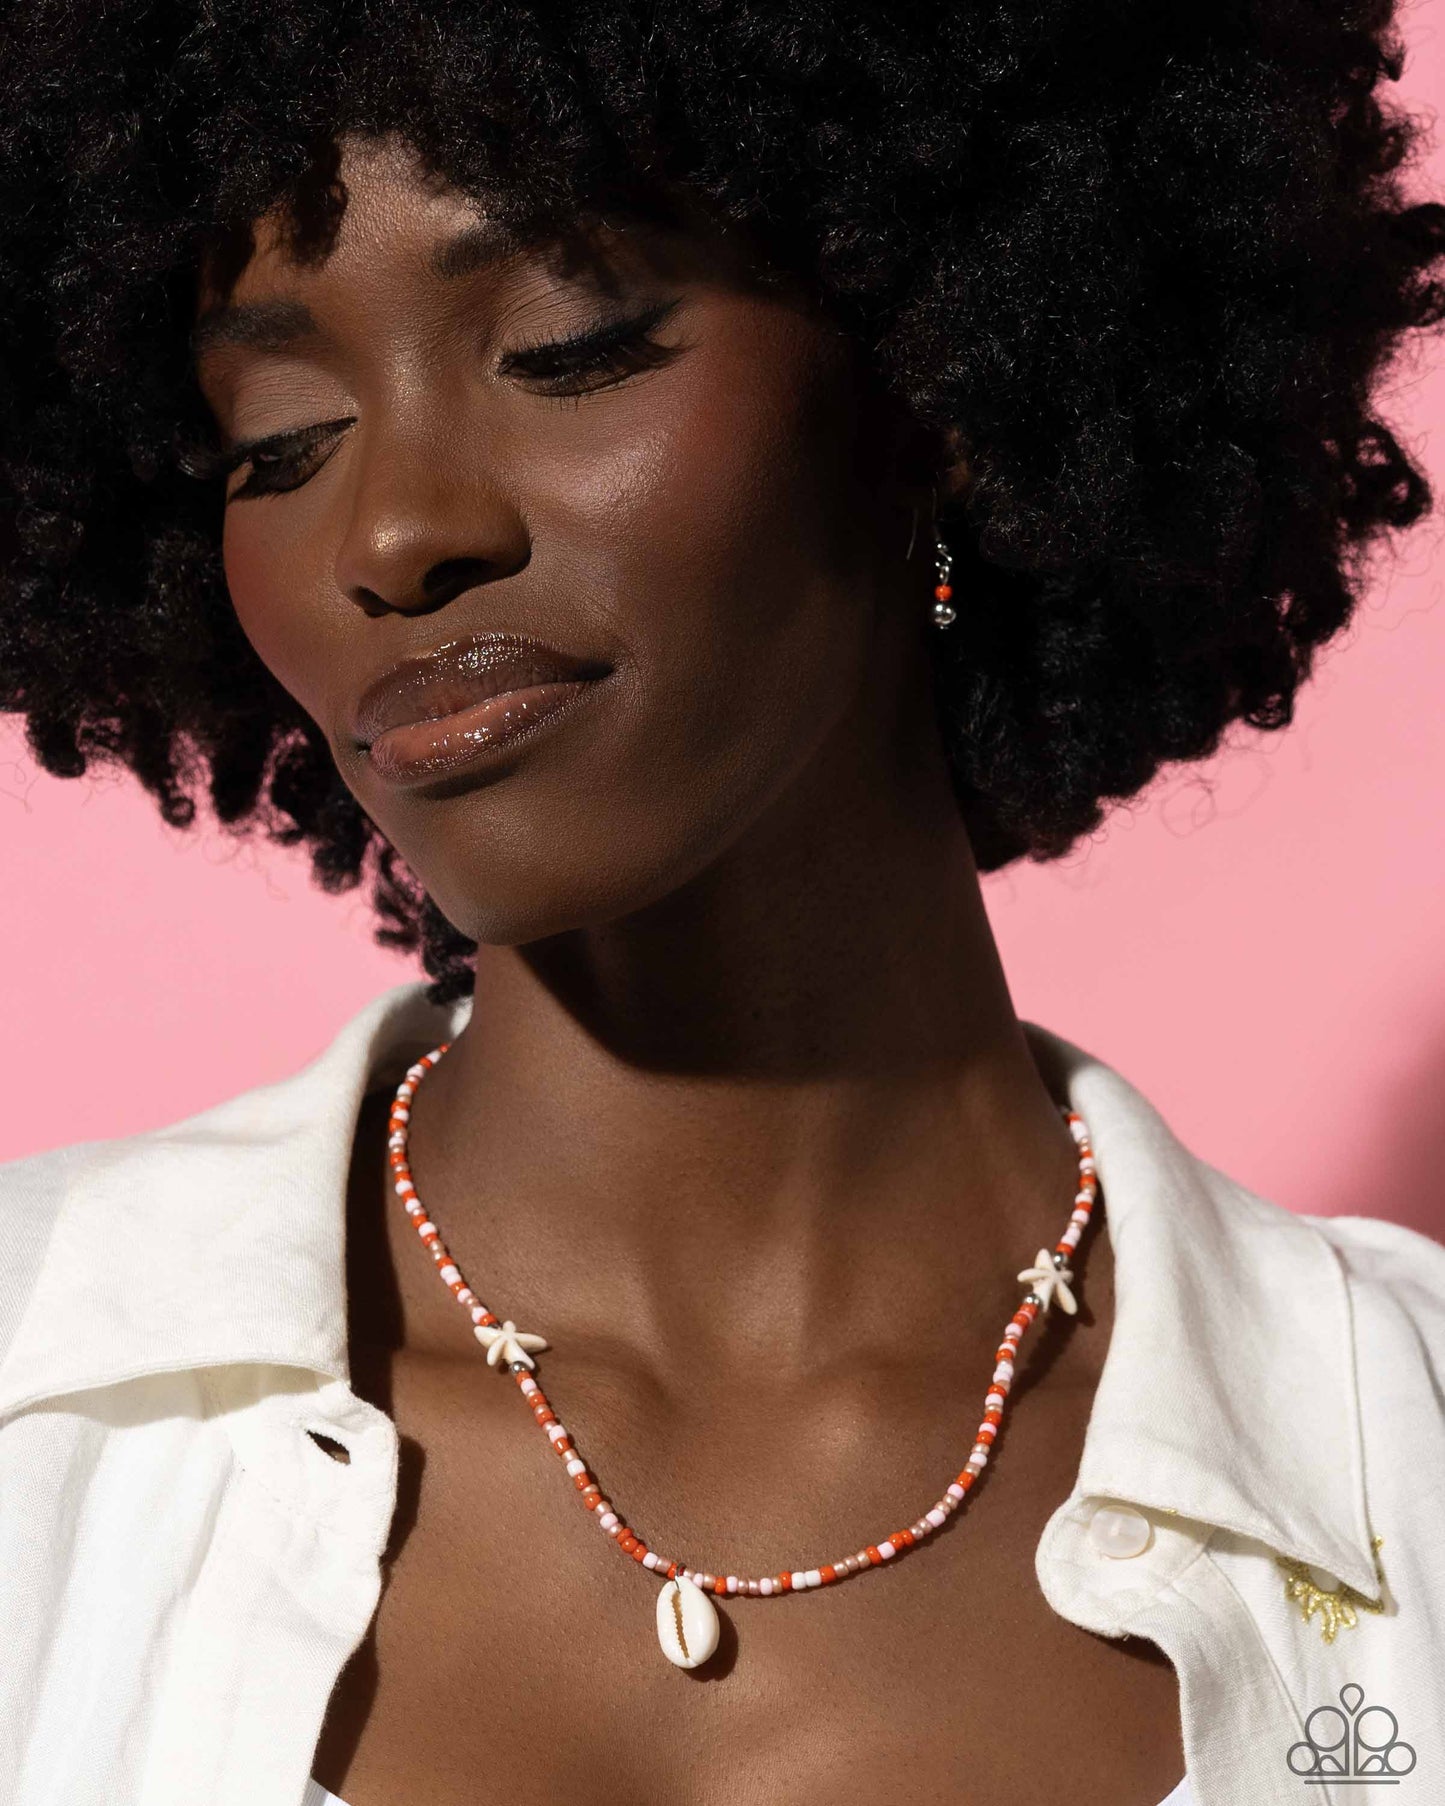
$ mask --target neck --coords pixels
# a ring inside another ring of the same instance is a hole
[[[573,1336],[615,1334],[618,1321],[658,1353],[706,1344],[715,1360],[766,1342],[772,1357],[824,1362],[847,1342],[907,1319],[910,1338],[945,1340],[978,1317],[983,1340],[994,1336],[998,1288],[1068,1221],[1076,1153],[1011,1004],[957,807],[936,758],[908,783],[861,785],[842,803],[801,786],[701,876],[627,918],[516,948],[480,948],[473,1018],[418,1094],[412,1125],[413,1169],[453,1251],[489,1303]]]

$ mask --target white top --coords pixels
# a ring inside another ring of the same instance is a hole
[[[375,1612],[397,1484],[397,1426],[349,1388],[344,1250],[346,1183],[359,1100],[462,1026],[470,1005],[430,1006],[419,981],[379,996],[303,1072],[161,1131],[73,1147],[0,1166],[0,1800],[8,1806],[294,1806],[304,1796],[328,1698]],[[1253,1195],[1187,1151],[1139,1091],[1087,1052],[1039,1031],[1062,1059],[1068,1096],[1093,1131],[1115,1264],[1116,1316],[1074,1486],[1049,1517],[1035,1554],[1042,1596],[1063,1618],[1104,1636],[1138,1635],[1158,1644],[1178,1674],[1184,1755],[1196,1806],[1328,1806],[1361,1798],[1357,1786],[1306,1785],[1303,1769],[1335,1760],[1304,1742],[1305,1718],[1322,1706],[1395,1714],[1394,1774],[1420,1752],[1391,1806],[1421,1806],[1445,1796],[1445,1536],[1445,1248],[1386,1221],[1298,1217]],[[1357,1776],[1386,1723],[1377,1713],[1343,1754]],[[1311,1584],[1336,1591],[1347,1582],[1338,1627]],[[350,1462],[333,1461],[307,1431],[343,1442]],[[1381,1537],[1382,1590],[1370,1540]]]

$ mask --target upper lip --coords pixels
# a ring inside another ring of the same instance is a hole
[[[571,655],[540,641],[513,633],[483,633],[454,640],[429,652],[401,660],[375,679],[360,696],[351,721],[356,744],[366,749],[388,728],[441,718],[503,692],[544,683],[593,679],[606,675],[611,668],[602,661]]]

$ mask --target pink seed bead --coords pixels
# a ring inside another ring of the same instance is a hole
[[[721,1580],[707,1572],[688,1568],[647,1548],[604,1497],[533,1379],[519,1376],[519,1385],[588,1507],[610,1537],[650,1571],[680,1574],[704,1590],[736,1596],[771,1597],[784,1590],[811,1590],[823,1586],[825,1572],[837,1580],[892,1559],[900,1549],[938,1530],[963,1503],[972,1480],[987,1464],[1015,1373],[1014,1361],[1025,1331],[1044,1313],[1039,1304],[1021,1303],[1002,1332],[991,1383],[985,1398],[986,1420],[979,1424],[965,1471],[909,1530],[870,1546],[821,1568],[795,1570],[753,1579],[730,1575]],[[490,1330],[500,1322],[472,1291],[420,1200],[407,1159],[409,1111],[417,1085],[450,1048],[445,1041],[410,1067],[394,1095],[390,1112],[388,1142],[394,1189],[449,1288],[480,1330]],[[1099,1194],[1096,1161],[1085,1123],[1077,1111],[1062,1112],[1078,1151],[1078,1186],[1069,1220],[1055,1248],[1058,1255],[1067,1256],[1078,1246]]]

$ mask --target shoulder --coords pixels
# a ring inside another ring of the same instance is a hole
[[[1362,1216],[1308,1216],[1304,1218],[1334,1249],[1359,1305],[1366,1310],[1390,1310],[1412,1326],[1439,1368],[1445,1368],[1445,1244],[1426,1234],[1385,1219]]]
[[[75,1183],[76,1176],[109,1145],[103,1142],[80,1142],[0,1164],[0,1362],[13,1340],[40,1273],[64,1201]]]
[[[0,1252],[42,1233],[62,1199],[120,1174],[131,1188],[179,1167],[199,1181],[210,1163],[243,1161],[255,1147],[289,1148],[295,1142],[307,1144],[354,1117],[367,1087],[413,1056],[413,1049],[455,1029],[459,1011],[427,1004],[424,983],[408,982],[379,995],[345,1023],[312,1059],[281,1077],[249,1087],[190,1115],[124,1136],[78,1142],[0,1163]]]
[[[353,1017],[311,1062],[287,1077],[246,1090],[188,1118],[125,1137],[79,1143],[0,1165],[0,1415],[43,1397],[181,1364],[212,1364],[255,1355],[327,1371],[345,1370],[344,1238],[346,1185],[358,1116],[367,1092],[453,1032],[465,1008],[430,1005],[420,982],[384,992]]]

